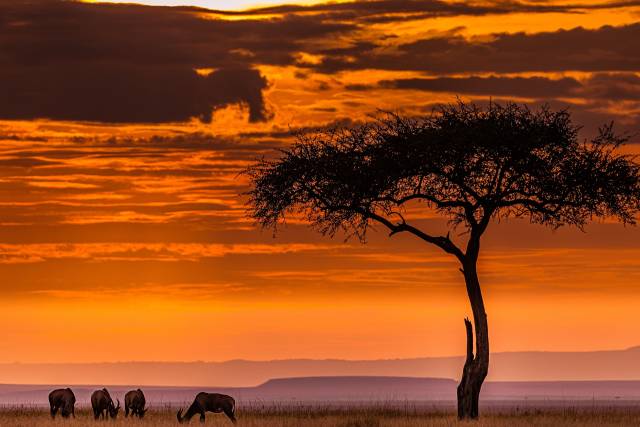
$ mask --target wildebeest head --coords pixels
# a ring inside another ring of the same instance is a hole
[[[143,408],[138,411],[138,416],[141,418],[143,418],[148,409],[147,408]]]
[[[110,417],[115,419],[117,416],[118,412],[120,409],[120,403],[118,398],[117,400],[117,406],[114,406],[112,399],[111,401],[110,401],[108,409]]]

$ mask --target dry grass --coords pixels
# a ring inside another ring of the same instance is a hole
[[[486,412],[479,422],[459,422],[451,412],[376,408],[326,409],[316,408],[260,408],[256,407],[238,411],[238,426],[257,427],[298,427],[302,426],[317,427],[438,427],[461,426],[486,427],[490,426],[503,427],[518,427],[533,426],[537,427],[566,426],[602,427],[611,426],[640,426],[640,407],[622,408],[548,409],[509,410]],[[51,419],[45,409],[29,408],[5,408],[0,411],[0,427],[8,426],[25,427],[37,426],[50,427],[99,425],[118,426],[178,426],[174,410],[164,409],[150,410],[145,420],[127,419],[120,415],[117,420],[95,422],[87,409],[78,409],[75,420]],[[206,426],[233,426],[222,414],[207,414]],[[196,426],[200,425],[197,417],[191,420],[191,425]]]

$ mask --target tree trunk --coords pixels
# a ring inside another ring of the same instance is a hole
[[[466,360],[463,368],[462,377],[457,389],[458,407],[458,418],[463,419],[477,419],[479,414],[478,408],[480,391],[488,372],[489,360],[489,343],[487,318],[477,273],[475,260],[466,264],[463,271],[468,295],[474,317],[476,350],[474,357],[473,348],[473,326],[469,320],[465,318],[465,323],[467,339],[467,349]]]

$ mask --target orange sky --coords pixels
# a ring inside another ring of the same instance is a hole
[[[231,14],[140,6],[47,2],[18,5],[0,1],[0,93],[9,94],[0,107],[0,320],[3,325],[0,362],[72,362],[77,361],[270,359],[275,358],[391,358],[461,354],[464,348],[462,319],[470,314],[461,278],[452,259],[406,236],[388,240],[385,233],[374,234],[367,245],[322,237],[295,221],[277,235],[257,230],[244,214],[246,183],[237,173],[255,159],[291,142],[290,130],[362,120],[379,109],[427,112],[438,102],[497,99],[569,107],[588,137],[598,125],[614,119],[621,130],[640,130],[640,50],[629,41],[640,35],[640,6],[595,1],[510,3],[361,2],[298,8],[294,6]],[[640,230],[605,222],[591,225],[584,233],[566,228],[554,232],[514,220],[490,227],[481,259],[481,278],[486,296],[493,351],[610,349],[640,345],[635,319],[640,299]],[[420,222],[427,229],[444,230],[446,224],[427,213]],[[184,3],[229,10],[231,2],[193,2]]]

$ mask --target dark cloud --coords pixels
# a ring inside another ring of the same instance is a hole
[[[536,71],[588,71],[592,72],[633,71],[640,69],[640,44],[620,42],[626,40],[640,40],[640,23],[617,27],[606,26],[596,29],[578,28],[530,34],[526,33],[503,33],[477,40],[448,34],[399,45],[397,51],[390,52],[378,49],[378,45],[364,44],[350,46],[343,49],[334,49],[322,51],[327,57],[319,64],[314,66],[317,70],[327,73],[349,70],[372,69],[425,71],[444,74],[455,73],[488,72],[506,73]]]
[[[324,23],[305,17],[286,17],[275,20],[253,20],[227,21],[216,19],[203,19],[200,15],[181,9],[132,5],[88,4],[56,0],[12,1],[1,0],[0,5],[0,91],[3,95],[0,118],[11,119],[43,118],[108,122],[158,122],[185,121],[195,117],[208,122],[213,110],[233,103],[248,106],[250,121],[265,120],[269,117],[262,93],[267,86],[267,80],[253,67],[257,64],[287,65],[294,62],[298,44],[308,40],[352,29],[353,25]],[[209,76],[198,75],[195,69],[215,69]]]
[[[634,73],[599,73],[593,75],[587,82],[583,90],[583,95],[588,98],[606,99],[612,101],[631,101],[640,102],[640,77]]]
[[[608,9],[614,9],[637,6],[640,2],[635,0],[614,2],[593,3],[553,4],[531,1],[511,1],[507,0],[480,2],[453,2],[434,0],[359,0],[357,1],[340,3],[330,2],[312,5],[293,5],[289,4],[260,8],[242,12],[229,12],[228,14],[247,16],[258,14],[312,14],[326,19],[341,20],[352,20],[360,22],[388,22],[401,19],[422,19],[447,16],[478,16],[520,13],[581,13],[589,10]]]
[[[83,63],[108,61],[147,66],[180,66],[192,68],[224,68],[257,64],[287,65],[295,61],[294,55],[305,42],[357,29],[356,25],[341,23],[327,23],[311,17],[289,16],[268,20],[262,19],[222,20],[177,8],[114,4],[87,4],[59,0],[19,2],[3,0],[0,6],[0,63],[25,65],[65,63],[74,61]]]
[[[56,165],[59,164],[58,162],[50,161],[32,157],[13,157],[7,158],[0,159],[0,167],[7,168],[31,168],[35,167]]]
[[[572,78],[552,79],[541,77],[501,77],[497,76],[485,77],[465,77],[415,78],[406,79],[384,80],[379,82],[376,86],[360,85],[349,85],[346,89],[355,90],[368,90],[374,87],[389,89],[418,90],[433,92],[449,92],[459,94],[527,97],[542,98],[553,98],[574,95],[582,86],[578,81]]]
[[[32,66],[0,69],[0,90],[5,100],[0,105],[0,117],[7,119],[22,119],[43,118],[63,120],[114,122],[177,122],[197,118],[205,122],[210,121],[213,110],[232,104],[242,104],[248,107],[250,121],[262,121],[268,118],[262,92],[267,86],[267,81],[258,71],[246,68],[224,69],[203,76],[188,68],[174,67],[160,67],[156,68],[107,63],[103,64],[69,64],[53,66]]]
[[[375,36],[366,32],[368,22],[379,19],[407,20],[415,17],[560,12],[578,13],[593,8],[613,8],[637,5],[635,1],[600,4],[551,5],[540,2],[501,1],[477,3],[405,0],[376,0],[303,6],[281,6],[246,12],[230,12],[225,15],[242,15],[241,19],[225,20],[218,13],[195,8],[177,8],[114,4],[90,4],[58,0],[0,0],[0,89],[5,101],[0,106],[0,119],[43,118],[108,122],[178,122],[196,118],[208,122],[213,110],[237,103],[247,107],[251,122],[270,118],[263,94],[269,83],[256,69],[260,65],[299,66],[297,77],[311,78],[313,72],[332,74],[342,71],[368,69],[425,71],[433,74],[541,72],[579,70],[610,74],[640,70],[639,44],[620,42],[640,39],[640,24],[592,29],[579,28],[541,33],[496,34],[480,39],[466,39],[454,31],[403,44],[401,36],[394,39],[395,49],[387,46],[390,34]],[[386,87],[503,96],[559,96],[579,89],[572,79],[475,78],[463,79],[444,77],[434,79],[390,80],[381,84]],[[632,73],[613,87],[604,74],[591,84],[590,96],[629,99],[636,95]],[[301,51],[322,56],[320,63],[297,63]],[[276,17],[261,19],[251,15],[271,13]],[[215,70],[209,75],[197,74],[202,68]],[[335,48],[337,38],[343,41]]]
[[[640,77],[634,73],[595,73],[581,80],[568,77],[557,79],[539,76],[529,77],[514,77],[496,76],[482,77],[476,76],[454,77],[407,78],[382,80],[373,85],[355,84],[347,85],[345,89],[357,91],[365,91],[375,89],[418,90],[430,92],[446,92],[458,94],[473,95],[525,97],[536,99],[552,99],[572,97],[580,97],[588,101],[592,100],[613,102],[618,101],[640,101]]]

